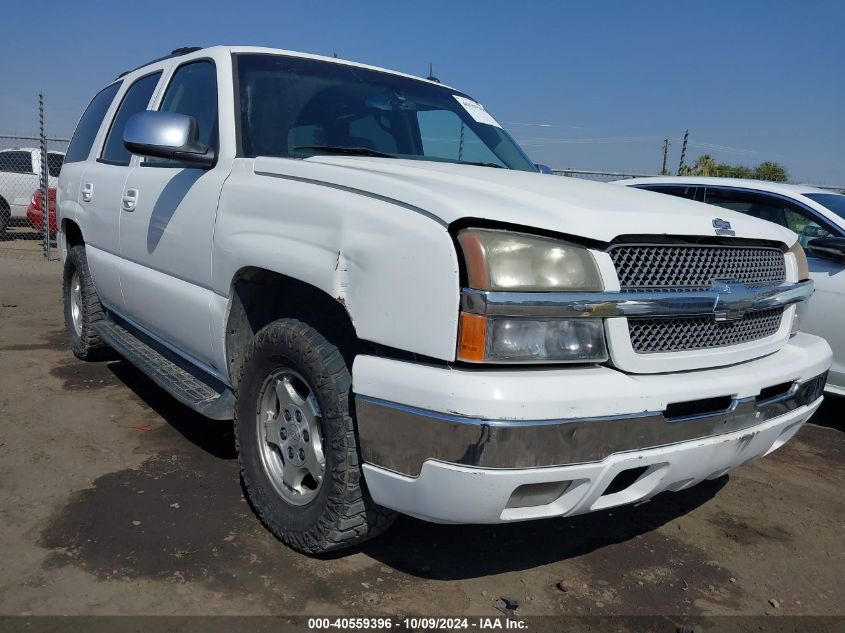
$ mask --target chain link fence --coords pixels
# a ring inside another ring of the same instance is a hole
[[[603,171],[573,169],[568,169],[552,168],[552,172],[556,175],[574,177],[602,182],[608,182],[622,179],[655,176],[658,174],[633,173],[629,172]]]
[[[40,130],[35,134],[0,134],[0,251],[15,254],[40,253],[47,259],[56,258],[56,188],[60,171],[69,142],[69,138],[49,137],[44,132],[43,105],[42,100],[39,104],[39,116]]]
[[[42,138],[38,135],[0,135],[0,245],[5,250],[33,250],[33,244],[46,245],[45,254],[49,256],[51,250],[55,248],[55,198],[57,181],[69,140],[64,138]],[[43,201],[46,176],[47,204]],[[49,220],[45,230],[45,207]],[[42,151],[42,143],[46,145],[46,152]],[[44,159],[46,153],[46,166]]]

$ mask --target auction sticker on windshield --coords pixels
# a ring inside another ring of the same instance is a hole
[[[501,128],[501,126],[485,109],[482,105],[468,98],[457,95],[453,95],[458,102],[470,115],[475,121],[483,124],[492,125]]]

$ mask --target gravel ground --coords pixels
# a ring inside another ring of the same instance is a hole
[[[289,551],[262,528],[241,495],[231,422],[210,422],[175,402],[125,361],[85,364],[72,357],[63,333],[58,263],[39,260],[36,249],[0,247],[0,615],[251,614],[361,614],[500,615],[495,601],[504,595],[516,599],[520,615],[668,615],[683,617],[723,615],[845,615],[845,556],[842,544],[845,531],[843,400],[828,398],[817,417],[795,439],[771,456],[684,492],[663,494],[646,503],[580,517],[502,526],[440,526],[402,517],[385,536],[356,550],[320,560]]]

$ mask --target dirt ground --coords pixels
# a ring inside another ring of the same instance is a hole
[[[666,493],[646,503],[580,517],[501,526],[439,526],[401,517],[387,534],[362,548],[323,559],[309,558],[288,550],[260,526],[241,494],[231,423],[210,422],[174,401],[125,361],[89,364],[75,360],[67,346],[62,323],[59,262],[43,262],[34,244],[16,249],[0,245],[0,615],[83,614],[361,614],[500,615],[494,601],[503,595],[517,599],[520,614],[845,615],[845,496],[844,402],[829,398],[813,422],[784,448],[723,478],[680,493]]]

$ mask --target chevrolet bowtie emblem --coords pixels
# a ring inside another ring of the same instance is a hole
[[[712,225],[715,230],[715,234],[722,236],[735,236],[735,231],[731,227],[731,223],[720,218],[716,218],[712,220]]]
[[[713,290],[718,293],[714,302],[713,310],[716,322],[734,321],[742,318],[745,314],[755,303],[756,294],[743,284],[716,279],[713,283]]]

